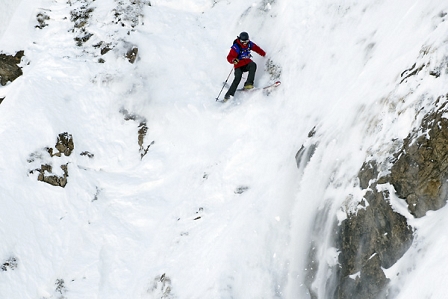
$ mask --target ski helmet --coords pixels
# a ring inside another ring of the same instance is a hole
[[[248,41],[249,39],[249,34],[246,32],[241,32],[239,36],[239,39],[242,41]]]

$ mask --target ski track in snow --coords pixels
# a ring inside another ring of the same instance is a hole
[[[0,272],[0,298],[310,298],[303,282],[310,242],[314,239],[326,245],[319,255],[330,267],[336,258],[330,243],[331,221],[315,221],[318,211],[326,211],[328,218],[339,216],[343,203],[359,197],[356,176],[365,159],[386,157],[393,139],[405,137],[424,114],[419,108],[432,103],[428,93],[445,94],[446,73],[435,83],[413,78],[400,85],[400,74],[418,60],[442,61],[444,54],[421,56],[422,46],[446,49],[447,23],[441,20],[448,7],[439,1],[388,2],[380,1],[285,1],[151,1],[151,7],[142,1],[23,1],[5,3],[13,16],[0,23],[0,51],[11,54],[24,48],[23,76],[0,90],[0,97],[6,96],[0,107],[0,157],[1,191],[0,262],[14,256],[18,263],[17,270]],[[405,214],[418,230],[415,244],[396,265],[385,271],[399,297],[442,298],[446,240],[437,236],[443,233],[446,207],[418,221]],[[262,86],[273,80],[264,66],[269,59],[281,68],[281,86],[268,95],[262,92],[238,94],[230,103],[216,103],[215,98],[232,66],[224,60],[234,38],[243,29],[269,54],[266,59],[253,54],[258,66],[256,84]],[[68,183],[65,189],[38,182],[36,173],[29,172],[45,161],[61,174],[60,165],[68,163]],[[74,40],[81,30],[72,28],[71,11],[93,8],[86,30],[94,35],[80,47]],[[61,132],[72,133],[75,145],[72,156],[46,157],[44,147],[53,147]],[[309,162],[298,170],[293,156],[306,142],[319,144]],[[324,299],[328,267],[323,262],[314,285]],[[148,129],[142,145],[149,150],[142,159],[137,134],[143,121]],[[139,48],[137,61],[131,65],[124,55],[133,44]],[[44,29],[35,28],[39,11],[50,16]],[[103,40],[114,48],[103,55],[92,46]],[[134,20],[117,21],[116,13],[123,11],[135,16]],[[394,199],[394,208],[404,210],[399,199]],[[86,151],[95,155],[91,158],[80,154]],[[306,137],[315,126],[315,137]],[[431,270],[437,279],[425,275]],[[29,163],[30,156],[41,157]]]

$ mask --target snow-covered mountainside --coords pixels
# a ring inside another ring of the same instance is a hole
[[[446,103],[448,95],[448,4],[438,0],[415,1],[261,0],[4,0],[0,5],[0,233],[0,298],[16,299],[157,298],[402,298],[445,298],[445,274],[448,263],[446,253],[448,153],[448,121]],[[232,67],[225,58],[233,41],[241,31],[247,31],[251,39],[267,52],[266,58],[253,54],[258,67],[255,83],[259,87],[279,79],[283,82],[276,90],[239,93],[225,104],[214,101]]]

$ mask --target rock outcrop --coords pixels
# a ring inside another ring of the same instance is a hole
[[[21,61],[21,60],[24,55],[24,51],[19,51],[13,56],[4,54],[0,54],[0,85],[5,86],[8,82],[12,82],[23,74],[22,69],[18,65]]]
[[[138,142],[141,159],[147,154],[149,149],[155,142],[155,141],[150,142],[146,147],[144,144],[148,129],[146,119],[142,116],[136,115],[138,114],[131,113],[127,110],[123,108],[119,111],[124,115],[124,119],[127,121],[131,120],[140,122],[139,123],[138,128]]]
[[[442,99],[448,99],[447,95],[440,98],[435,104],[436,108],[424,116],[419,127],[408,135],[403,141],[392,157],[387,157],[389,174],[381,176],[380,168],[384,170],[386,162],[370,160],[364,163],[358,174],[359,186],[364,192],[363,198],[358,201],[358,207],[354,211],[347,211],[347,218],[334,228],[334,246],[338,252],[338,264],[333,270],[332,280],[335,286],[326,293],[335,298],[341,299],[356,298],[371,299],[387,297],[389,279],[385,275],[383,269],[387,269],[394,265],[412,245],[414,230],[408,223],[406,218],[392,209],[388,188],[378,188],[383,184],[389,184],[393,186],[397,196],[407,202],[409,212],[416,218],[425,216],[427,211],[440,209],[446,204],[448,184],[448,134],[447,103],[442,103]],[[297,162],[303,158],[309,146],[301,149],[298,154],[299,158]],[[311,289],[312,281],[308,281],[307,285]],[[315,269],[320,265],[312,265]],[[317,298],[315,293],[313,298]]]
[[[378,172],[375,162],[366,162],[359,172],[360,186],[367,190],[356,214],[351,214],[337,227],[336,238],[336,247],[340,253],[338,259],[340,267],[337,272],[337,285],[335,298],[364,298],[368,299],[383,298],[387,288],[388,280],[381,268],[389,268],[399,260],[412,244],[413,238],[413,229],[408,224],[406,218],[393,210],[389,202],[389,194],[385,191],[377,192],[377,178]]]
[[[58,135],[57,141],[55,145],[55,149],[51,148],[47,148],[43,150],[31,154],[29,160],[28,158],[28,163],[37,163],[42,164],[38,167],[30,171],[30,173],[38,172],[38,180],[49,184],[54,186],[65,187],[68,181],[68,163],[64,163],[59,165],[59,166],[62,171],[62,175],[58,175],[54,173],[53,164],[57,162],[51,160],[53,157],[70,156],[74,148],[74,144],[72,135],[66,132],[65,132]]]
[[[421,120],[405,139],[395,140],[388,151],[389,156],[366,161],[358,172],[359,186],[363,192],[361,198],[351,198],[349,208],[340,207],[346,212],[346,219],[337,224],[329,224],[333,229],[326,237],[337,251],[337,265],[325,265],[331,272],[331,277],[322,277],[317,269],[324,266],[318,264],[323,257],[316,255],[318,246],[322,246],[320,240],[311,240],[309,265],[305,282],[313,299],[318,299],[318,290],[312,288],[317,277],[326,280],[325,297],[340,299],[352,298],[375,299],[388,297],[389,278],[382,271],[391,267],[402,257],[412,244],[415,231],[408,223],[407,218],[394,210],[391,205],[390,198],[406,201],[408,210],[407,217],[423,218],[428,212],[445,207],[448,195],[448,94],[431,95],[426,89],[415,104],[415,120]],[[419,55],[419,61],[400,74],[401,79],[397,83],[404,90],[408,89],[403,85],[407,84],[414,89],[403,95],[403,99],[410,95],[415,95],[422,81],[427,79],[432,81],[438,78],[442,78],[448,74],[448,58],[435,55],[434,49],[424,46]],[[296,161],[299,169],[305,168],[320,141],[309,138],[296,155]],[[353,194],[360,194],[357,189]]]
[[[425,216],[427,211],[439,209],[445,205],[447,197],[448,161],[448,119],[442,116],[447,113],[446,102],[437,110],[425,116],[419,129],[409,135],[404,141],[403,147],[395,156],[396,161],[391,169],[390,181],[393,185],[399,197],[407,201],[409,211],[417,218]]]

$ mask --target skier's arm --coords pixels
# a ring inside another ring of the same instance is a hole
[[[252,50],[254,51],[261,56],[263,56],[263,58],[266,54],[266,52],[257,45],[256,44],[252,42]]]
[[[238,54],[232,47],[227,57],[227,61],[232,64],[234,64],[235,59],[239,58],[238,57]]]

